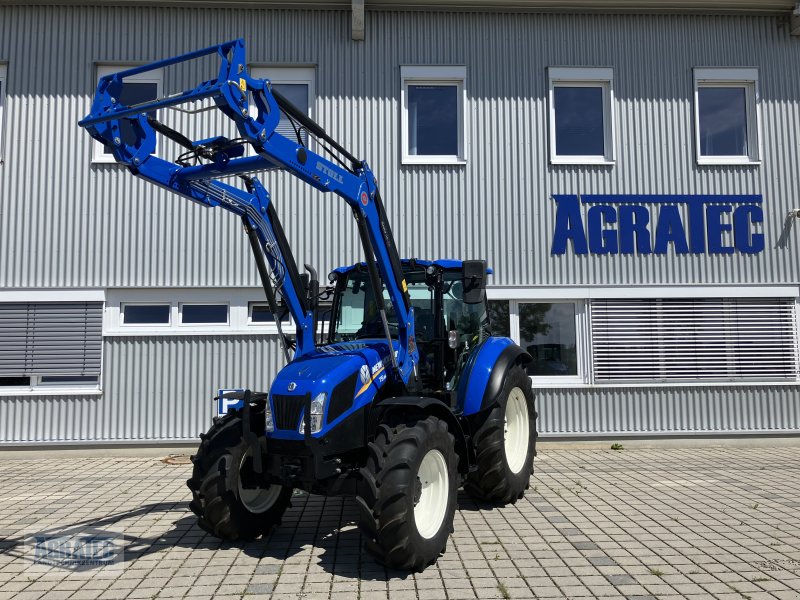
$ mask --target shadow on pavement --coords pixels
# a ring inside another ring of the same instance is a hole
[[[185,502],[168,502],[147,504],[132,510],[119,512],[95,519],[87,519],[56,527],[50,526],[35,530],[35,536],[99,536],[121,530],[124,534],[123,565],[172,548],[219,550],[238,548],[246,555],[260,559],[269,558],[282,561],[312,549],[311,560],[327,572],[346,578],[380,581],[407,578],[409,573],[387,569],[377,563],[362,547],[360,533],[355,522],[356,508],[353,499],[340,497],[328,498],[304,495],[293,498],[293,505],[284,515],[283,524],[267,536],[253,541],[227,542],[216,538],[202,530]],[[34,555],[31,539],[21,536],[0,538],[0,555],[7,555],[33,563]],[[166,523],[158,523],[166,514],[174,514],[175,518],[164,532],[153,535],[131,533],[144,527],[136,522],[143,517],[149,517],[147,528],[167,527]],[[273,560],[256,569],[266,573],[279,571]],[[152,517],[159,513],[163,516],[153,522]]]
[[[362,548],[361,535],[356,523],[357,509],[353,499],[345,497],[326,497],[301,494],[293,497],[293,506],[286,511],[282,524],[268,536],[252,541],[228,542],[220,540],[202,530],[185,502],[164,502],[147,504],[132,510],[114,513],[100,518],[83,520],[56,527],[46,527],[36,531],[35,536],[97,536],[122,531],[124,535],[123,565],[143,557],[174,548],[221,550],[228,548],[238,548],[247,555],[259,559],[270,558],[276,561],[284,561],[304,552],[312,554],[311,559],[327,572],[346,578],[381,581],[407,578],[409,573],[387,569],[378,563]],[[34,554],[30,545],[32,540],[20,537],[0,538],[0,555],[8,555],[32,562]],[[459,510],[469,512],[495,509],[491,504],[477,502],[461,490],[458,499]],[[165,532],[152,535],[132,533],[141,530],[152,530],[162,528]],[[263,565],[262,572],[269,572],[270,564],[277,570],[273,560]],[[176,518],[168,524],[162,521],[169,520],[169,514]],[[145,517],[146,523],[139,522]]]

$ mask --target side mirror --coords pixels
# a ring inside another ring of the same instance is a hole
[[[476,260],[468,260],[463,262],[463,278],[464,300],[465,304],[478,304],[484,302],[487,264],[486,261]]]

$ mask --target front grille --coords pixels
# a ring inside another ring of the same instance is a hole
[[[286,430],[298,430],[300,417],[304,406],[305,396],[293,396],[289,395],[273,394],[272,399],[274,414],[274,419],[277,429]]]

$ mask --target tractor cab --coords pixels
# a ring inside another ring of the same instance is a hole
[[[454,391],[471,351],[491,335],[485,292],[486,276],[492,272],[483,261],[438,260],[434,261],[408,259],[401,262],[414,315],[416,343],[420,354],[417,377],[424,393],[446,398],[451,405]],[[339,268],[330,273],[329,280],[335,286],[327,342],[331,344],[383,338],[383,327],[366,265],[361,263],[352,266]],[[398,326],[388,293],[384,289],[381,301],[385,308],[392,337],[397,337]]]

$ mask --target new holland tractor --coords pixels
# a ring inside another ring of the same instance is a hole
[[[249,540],[264,535],[279,523],[296,487],[314,494],[354,496],[360,510],[359,523],[366,546],[384,565],[405,570],[422,570],[441,555],[451,534],[459,486],[481,500],[500,504],[516,502],[530,485],[536,441],[536,409],[526,366],[532,358],[509,338],[491,335],[484,285],[491,271],[483,260],[400,260],[375,177],[366,162],[357,159],[266,81],[248,75],[244,40],[236,40],[100,78],[90,113],[79,123],[135,175],[207,207],[221,207],[241,218],[271,312],[289,311],[296,328],[292,335],[285,334],[276,318],[286,362],[267,391],[242,390],[224,394],[228,413],[215,419],[193,458],[190,505],[203,529],[224,540]],[[339,195],[351,207],[363,250],[363,262],[334,270],[322,291],[313,267],[300,274],[268,191],[251,174],[276,169],[290,173],[321,192]],[[218,61],[217,76],[183,92],[132,105],[124,103],[125,78],[199,59]],[[235,123],[237,137],[214,136],[195,141],[159,120],[159,115],[176,109],[185,113],[218,110]],[[321,336],[317,316],[321,295],[332,295],[331,320]],[[155,155],[159,135],[183,148],[175,161]],[[283,135],[276,129],[282,116],[294,128],[294,138]],[[307,147],[309,137],[321,154]]]

